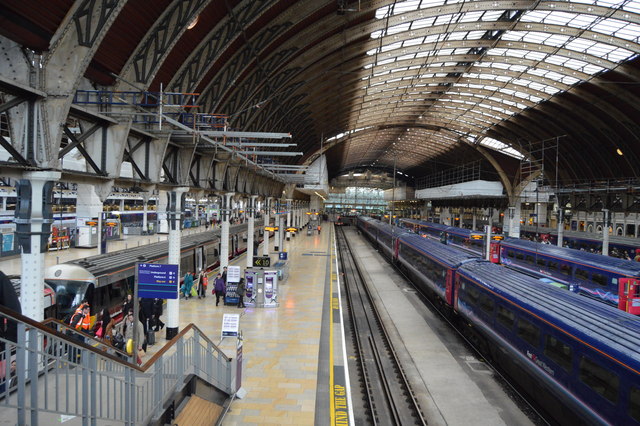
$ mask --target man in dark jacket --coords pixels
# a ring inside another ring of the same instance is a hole
[[[216,306],[220,305],[219,304],[220,297],[222,297],[223,299],[223,305],[224,303],[224,298],[225,294],[226,290],[226,284],[222,277],[222,276],[219,272],[214,282],[214,286],[216,298]]]
[[[236,292],[238,296],[238,308],[244,308],[245,306],[244,301],[244,297],[246,290],[244,278],[240,278],[240,280],[237,287]]]

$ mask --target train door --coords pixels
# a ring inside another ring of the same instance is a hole
[[[491,241],[490,244],[490,255],[489,259],[491,263],[500,263],[500,243],[496,241]]]
[[[629,278],[621,278],[619,281],[619,301],[618,305],[619,309],[634,315],[640,315],[640,280]]]
[[[196,247],[195,253],[196,257],[195,262],[195,271],[199,271],[203,269],[204,261],[204,255],[203,253],[204,247],[202,246],[198,247]]]
[[[447,302],[450,306],[453,305],[453,286],[454,284],[453,273],[451,269],[448,269],[446,274],[445,289],[445,297]]]
[[[394,250],[394,254],[393,256],[394,260],[397,260],[399,255],[399,249],[400,243],[399,238],[397,238],[395,239]]]

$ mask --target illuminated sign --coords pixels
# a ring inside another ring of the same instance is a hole
[[[274,232],[279,230],[279,227],[275,226],[266,226],[264,229],[265,231],[270,232]]]
[[[270,260],[271,260],[269,256],[254,256],[253,259],[253,266],[256,267],[270,267]]]
[[[471,237],[471,239],[476,240],[482,240],[483,238],[483,236],[478,234],[472,234]]]
[[[491,240],[500,241],[504,239],[504,236],[502,235],[493,235]]]
[[[87,221],[84,223],[88,226],[97,226],[98,224],[98,222],[96,221]]]
[[[106,222],[105,225],[109,227],[113,227],[118,226],[118,223],[116,222]]]
[[[291,227],[285,229],[287,230],[285,231],[290,232],[297,232],[297,228]]]

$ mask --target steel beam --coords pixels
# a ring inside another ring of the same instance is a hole
[[[303,155],[303,152],[292,152],[270,151],[237,151],[237,153],[244,155],[249,155],[272,156],[294,156]]]
[[[279,133],[257,132],[249,132],[227,131],[197,131],[198,134],[213,137],[245,138],[266,139],[277,139],[290,138],[293,136],[289,133]]]

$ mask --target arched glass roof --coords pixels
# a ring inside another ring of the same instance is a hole
[[[366,51],[366,61],[362,68],[361,87],[364,92],[363,104],[366,114],[360,114],[355,126],[366,127],[381,122],[415,122],[414,126],[401,133],[406,136],[405,146],[417,149],[426,142],[415,138],[426,136],[433,141],[454,148],[452,141],[480,144],[520,159],[524,154],[497,139],[484,136],[494,126],[569,90],[636,57],[640,51],[640,1],[509,1],[409,0],[385,6],[376,10],[375,16],[385,27],[369,33],[375,46]],[[370,139],[361,137],[364,150],[381,149]],[[415,130],[422,125],[448,129],[448,132]],[[417,155],[404,163],[405,168],[417,165],[423,158]],[[359,159],[351,158],[350,164],[374,156],[363,153]]]

